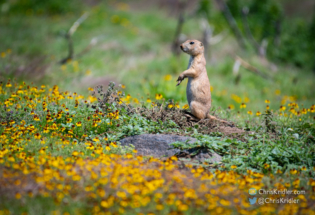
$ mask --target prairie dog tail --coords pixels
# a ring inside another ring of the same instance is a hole
[[[225,123],[230,124],[230,123],[224,120],[219,119],[214,116],[213,116],[209,114],[207,114],[206,118],[208,118],[208,119],[217,121]]]

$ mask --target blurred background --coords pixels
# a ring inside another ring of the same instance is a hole
[[[60,89],[79,93],[85,96],[89,95],[88,89],[101,85],[107,86],[110,81],[125,85],[125,92],[129,93],[134,102],[145,101],[149,98],[154,100],[156,94],[161,94],[166,99],[172,99],[182,105],[186,104],[186,81],[176,88],[176,80],[179,74],[187,68],[189,56],[180,51],[179,44],[188,39],[198,39],[205,44],[208,75],[210,80],[214,108],[220,107],[225,110],[248,114],[264,111],[267,104],[272,109],[277,110],[281,107],[297,101],[301,108],[314,105],[315,85],[315,0],[181,0],[131,0],[127,1],[103,0],[0,0],[0,78],[2,82],[9,78],[37,85],[46,84],[50,86],[58,85]]]

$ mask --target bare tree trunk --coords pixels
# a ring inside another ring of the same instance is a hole
[[[281,20],[281,18],[280,18],[276,21],[275,26],[275,34],[274,43],[276,47],[279,47],[281,42],[280,35],[281,37],[281,23],[282,25]]]
[[[68,34],[67,33],[65,37],[68,42],[68,56],[60,63],[62,64],[66,63],[68,60],[72,60],[74,56],[73,41],[71,37],[72,36]]]
[[[263,42],[260,44],[257,42],[251,32],[247,17],[248,13],[249,13],[249,9],[246,7],[245,6],[242,10],[242,15],[243,23],[245,27],[246,36],[258,53],[260,57],[265,58],[266,52],[266,44],[267,43]]]
[[[251,32],[247,17],[248,13],[249,13],[249,9],[247,7],[243,7],[245,8],[242,8],[242,16],[243,24],[245,27],[245,29],[246,35],[248,39],[255,48],[258,51],[260,48],[260,46],[253,36]]]
[[[212,37],[212,33],[213,33],[211,28],[208,22],[208,20],[204,19],[201,24],[203,31],[203,36],[202,41],[204,45],[204,54],[206,59],[207,59],[209,52],[210,41]]]
[[[179,37],[182,31],[182,27],[184,23],[185,19],[184,18],[184,12],[187,2],[188,1],[183,1],[179,3],[179,15],[178,22],[175,34],[174,40],[172,46],[172,50],[173,52],[177,57],[180,53],[180,48],[179,50],[180,42],[181,42]]]
[[[241,32],[237,25],[237,24],[229,9],[224,0],[215,0],[219,6],[219,7],[221,11],[224,15],[227,21],[233,32],[236,37],[238,43],[241,48],[246,49],[245,42]]]

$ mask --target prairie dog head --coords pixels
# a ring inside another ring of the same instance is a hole
[[[197,40],[188,40],[186,41],[180,45],[181,50],[188,54],[194,56],[201,54],[204,52],[204,47],[202,43],[203,42],[201,42]]]

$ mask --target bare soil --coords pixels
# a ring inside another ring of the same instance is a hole
[[[157,121],[161,120],[163,122],[167,120],[171,120],[175,122],[179,127],[183,129],[183,131],[190,127],[197,129],[199,133],[206,134],[210,134],[214,132],[220,132],[224,136],[232,137],[240,140],[244,140],[243,136],[247,132],[239,128],[233,123],[229,122],[230,123],[225,123],[207,119],[196,122],[192,121],[186,117],[185,113],[186,111],[181,110],[177,109],[173,109],[163,108],[168,105],[157,104],[157,107],[153,108],[154,109],[139,108],[135,111],[150,120]],[[177,133],[180,134],[182,133]]]

